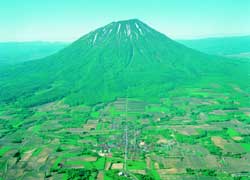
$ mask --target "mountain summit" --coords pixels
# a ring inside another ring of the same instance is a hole
[[[135,58],[138,62],[143,59],[146,60],[151,60],[155,61],[160,60],[158,57],[161,52],[162,51],[176,54],[178,52],[170,52],[178,50],[176,48],[182,49],[184,46],[180,45],[169,38],[153,29],[139,20],[135,19],[130,20],[113,22],[90,33],[82,37],[71,45],[68,49],[73,49],[83,47],[82,51],[98,51],[103,50],[105,54],[111,53],[113,57],[117,55],[117,61],[120,59],[122,64],[126,64],[129,65]],[[87,59],[93,59],[88,57]],[[95,52],[93,55],[97,53]],[[84,56],[86,55],[80,54]]]
[[[133,20],[127,20],[123,21],[113,22],[90,33],[89,32],[88,36],[84,36],[84,38],[89,38],[93,45],[104,42],[106,40],[111,37],[116,38],[122,40],[139,40],[139,38],[143,38],[144,36],[153,35],[157,32],[139,20],[135,19],[131,19]]]
[[[101,42],[111,35],[113,35],[118,38],[124,37],[122,38],[127,39],[136,39],[138,40],[140,36],[143,36],[149,33],[153,30],[140,21],[136,19],[133,20],[129,20],[125,21],[114,22],[97,30],[92,33],[89,34],[92,39],[93,44],[100,42]]]
[[[61,51],[53,55],[43,59],[25,63],[4,70],[0,70],[0,103],[6,103],[14,101],[26,106],[33,106],[57,100],[62,99],[67,103],[74,105],[83,103],[92,104],[114,100],[115,98],[129,96],[142,98],[148,100],[161,97],[171,89],[179,85],[187,83],[192,83],[201,80],[203,76],[220,77],[226,77],[233,73],[237,78],[250,65],[239,62],[235,62],[231,60],[213,56],[209,56],[186,47],[172,40],[163,34],[158,32],[139,20],[134,19],[132,20],[114,22],[89,33],[85,35]]]

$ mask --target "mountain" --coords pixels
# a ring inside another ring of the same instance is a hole
[[[58,42],[50,43],[52,42],[1,42],[0,45],[0,66],[5,65],[11,65],[27,61],[34,59],[38,59],[46,57],[46,56],[54,54],[68,45],[68,43]]]
[[[172,40],[163,34],[155,30],[144,23],[136,19],[131,20],[114,22],[107,25],[85,35],[67,47],[55,54],[39,60],[26,62],[7,68],[0,68],[0,102],[5,103],[10,103],[14,102],[26,106],[34,106],[57,100],[62,99],[68,104],[73,105],[84,103],[89,104],[95,104],[99,102],[105,102],[113,100],[118,97],[135,97],[142,98],[148,101],[153,101],[162,97],[170,90],[178,86],[195,83],[209,77],[219,80],[227,78],[231,81],[246,83],[246,79],[249,68],[249,63],[244,61],[237,61],[230,59],[214,56],[210,56],[188,48],[183,45]]]
[[[220,55],[230,57],[246,58],[250,58],[250,36],[236,36],[234,37],[229,37],[209,38],[202,39],[186,40],[179,40],[177,41],[191,48],[210,54]]]

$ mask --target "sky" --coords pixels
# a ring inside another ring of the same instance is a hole
[[[0,0],[0,41],[73,41],[87,33],[111,22],[116,21],[137,18],[159,31],[174,39],[186,39],[212,37],[219,36],[250,35],[250,0]]]

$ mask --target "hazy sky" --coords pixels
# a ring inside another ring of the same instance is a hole
[[[243,35],[250,34],[250,0],[0,0],[0,41],[32,41],[36,40],[53,41],[72,41],[89,32],[90,31],[114,21],[136,18],[140,19],[154,28],[172,38],[192,38],[218,36]]]

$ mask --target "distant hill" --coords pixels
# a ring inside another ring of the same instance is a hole
[[[75,105],[83,103],[88,104],[93,104],[111,101],[119,97],[136,97],[148,101],[158,100],[162,97],[165,97],[166,93],[177,86],[196,83],[204,78],[207,81],[216,82],[226,78],[230,81],[238,83],[246,83],[247,74],[249,69],[249,63],[221,57],[207,55],[189,48],[169,38],[163,34],[155,30],[137,19],[115,22],[107,25],[85,35],[67,47],[55,54],[40,60],[27,62],[10,67],[0,69],[0,102],[5,103],[15,102],[27,106],[34,106],[61,99],[65,102],[71,105]]]
[[[14,64],[31,60],[36,59],[42,58],[55,53],[63,48],[68,45],[68,43],[58,42],[53,43],[47,42],[0,42],[0,66],[3,65],[7,65]]]
[[[250,36],[238,36],[234,37],[230,37],[210,38],[203,39],[185,40],[179,40],[177,41],[191,48],[210,54],[220,55],[229,57],[250,58]]]

